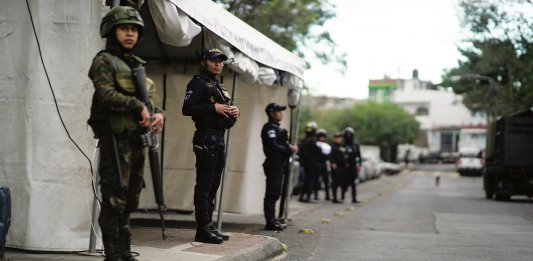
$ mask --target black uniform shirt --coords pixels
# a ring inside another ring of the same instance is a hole
[[[337,165],[337,168],[345,168],[347,164],[347,156],[346,149],[340,144],[336,144],[334,143],[330,146],[332,146],[332,150],[330,156],[330,162]]]
[[[263,150],[267,158],[277,158],[281,159],[285,156],[289,156],[292,152],[288,142],[287,137],[282,137],[285,135],[281,135],[282,130],[279,126],[279,124],[275,122],[269,121],[263,127],[261,133],[262,142],[263,146]]]
[[[361,154],[359,145],[354,143],[346,143],[344,147],[345,147],[347,155],[347,162],[349,167],[355,167],[357,163],[358,164],[361,165],[362,163]]]
[[[323,154],[321,149],[317,144],[317,140],[315,136],[308,136],[302,141],[299,152],[300,158],[300,160],[303,165],[303,166],[312,167],[316,166],[319,162]]]
[[[182,114],[186,116],[192,116],[192,119],[195,123],[196,129],[217,129],[222,127],[218,126],[219,118],[224,116],[217,114],[215,107],[216,100],[212,94],[213,90],[219,83],[215,77],[208,75],[208,73],[203,72],[194,76],[187,86],[186,94],[184,99],[184,103],[182,109]]]

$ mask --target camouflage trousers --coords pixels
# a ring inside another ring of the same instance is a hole
[[[102,233],[106,260],[127,260],[131,259],[131,255],[130,244],[131,240],[129,215],[138,207],[139,201],[139,197],[141,190],[144,185],[143,176],[143,172],[145,155],[140,132],[130,132],[126,131],[119,134],[109,134],[101,136],[100,145],[99,172],[102,197],[101,212],[98,220]],[[119,165],[122,175],[122,184],[120,184],[118,167]],[[119,164],[117,164],[116,155],[118,154]],[[116,146],[117,153],[115,153],[115,147],[114,142]]]

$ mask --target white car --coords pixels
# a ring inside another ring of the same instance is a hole
[[[380,176],[380,172],[378,170],[378,162],[370,153],[366,154],[367,153],[362,153],[362,166],[359,173],[359,178],[361,181],[373,179],[377,178]]]
[[[459,157],[456,163],[456,169],[460,176],[465,176],[469,175],[476,176],[481,176],[483,168],[482,160],[480,154],[480,150],[475,148],[462,148],[459,152]]]

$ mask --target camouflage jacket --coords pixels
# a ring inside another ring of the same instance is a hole
[[[138,121],[144,104],[135,97],[136,93],[130,66],[120,58],[108,52],[100,52],[94,59],[91,68],[89,72],[89,76],[93,82],[95,89],[94,98],[98,107],[100,105],[102,116],[104,117],[108,127],[115,133],[121,133],[125,130],[133,131],[139,128]],[[155,92],[155,85],[151,79],[146,78],[148,93],[151,98]],[[143,64],[146,62],[133,55],[127,55],[125,59],[131,59],[132,63]],[[162,113],[162,109],[155,107],[152,102],[152,111],[155,113]]]

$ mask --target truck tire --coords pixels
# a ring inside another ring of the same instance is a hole
[[[492,199],[495,193],[494,188],[495,188],[495,184],[494,179],[489,176],[491,175],[487,175],[486,171],[484,169],[483,177],[484,183],[485,195],[487,199]]]
[[[495,197],[496,200],[501,201],[509,201],[511,196],[512,195],[504,194],[496,194]]]

